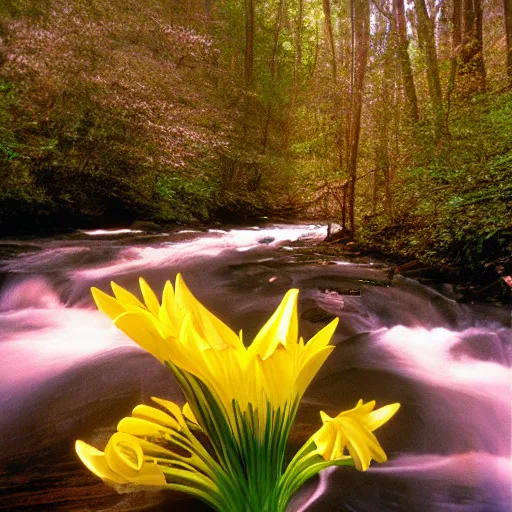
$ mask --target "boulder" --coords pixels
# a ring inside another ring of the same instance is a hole
[[[162,227],[156,223],[151,221],[137,220],[136,220],[128,227],[133,230],[137,230],[149,232],[160,232],[162,231]]]

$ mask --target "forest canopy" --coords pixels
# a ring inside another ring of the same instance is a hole
[[[0,232],[9,233],[41,227],[126,224],[138,218],[163,223],[232,222],[268,216],[316,218],[341,224],[349,234],[384,244],[389,251],[424,256],[455,253],[466,261],[489,244],[503,252],[511,248],[512,158],[512,0],[5,0],[0,4]]]

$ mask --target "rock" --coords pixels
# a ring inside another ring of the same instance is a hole
[[[345,243],[350,241],[352,237],[351,238],[351,233],[347,230],[341,230],[331,234],[327,237],[326,237],[325,241],[329,243]]]
[[[453,270],[446,265],[432,266],[427,265],[418,260],[415,260],[395,268],[395,271],[403,276],[420,280],[424,279],[433,280],[444,280],[456,277]]]
[[[130,229],[134,230],[138,230],[150,232],[158,232],[162,231],[162,228],[156,223],[151,221],[137,220],[130,225]]]
[[[396,267],[391,267],[386,270],[385,271],[387,275],[389,283],[387,284],[391,285],[395,274],[396,272]]]
[[[275,239],[274,237],[263,237],[263,238],[256,240],[261,244],[268,244],[272,243]]]
[[[348,251],[353,252],[358,250],[358,246],[357,245],[354,241],[350,241],[345,245],[345,249]]]
[[[315,323],[325,322],[326,323],[332,321],[336,316],[332,314],[317,306],[312,307],[307,309],[301,314],[301,318],[310,322]]]
[[[423,269],[427,268],[426,267],[426,266],[418,260],[414,260],[409,262],[402,265],[398,266],[395,268],[396,272],[400,273],[405,272]]]
[[[507,304],[512,302],[512,276],[504,276],[485,286],[473,290],[471,299],[479,301],[494,301]]]

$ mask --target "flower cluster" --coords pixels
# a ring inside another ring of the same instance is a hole
[[[160,399],[153,399],[162,409],[140,405],[134,409],[131,417],[123,419],[103,452],[77,440],[76,451],[87,467],[109,484],[124,492],[140,487],[167,488],[189,492],[220,511],[284,511],[291,496],[310,477],[330,465],[353,465],[360,470],[367,470],[372,459],[384,463],[386,456],[373,432],[395,414],[400,404],[393,404],[374,410],[375,402],[359,402],[356,407],[333,418],[322,412],[323,425],[285,467],[285,448],[302,395],[335,346],[329,344],[339,319],[331,322],[306,343],[298,336],[297,290],[290,290],[248,348],[243,343],[242,333],[237,334],[204,307],[193,295],[178,274],[174,287],[167,281],[160,302],[144,280],[140,279],[143,302],[124,289],[112,282],[113,297],[93,288],[92,293],[98,307],[112,319],[115,325],[169,368],[179,383],[188,402],[182,410],[176,404]],[[209,438],[208,449],[199,440],[200,436]]]

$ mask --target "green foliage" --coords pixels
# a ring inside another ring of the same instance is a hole
[[[157,181],[155,191],[158,208],[155,214],[155,220],[186,222],[198,221],[207,221],[210,217],[210,212],[213,208],[215,204],[214,199],[215,188],[207,181],[192,181],[178,177],[174,177],[160,176]]]
[[[21,156],[15,149],[17,144],[15,136],[12,129],[12,117],[9,110],[15,103],[14,87],[13,84],[5,80],[0,79],[0,161],[5,160],[10,161]]]
[[[376,242],[384,247],[387,252],[401,254],[407,258],[417,258],[436,263],[442,261],[473,269],[483,262],[509,255],[512,249],[512,146],[512,93],[505,93],[500,95],[485,94],[475,97],[471,102],[458,105],[454,109],[451,127],[451,138],[438,146],[425,134],[419,134],[416,141],[419,149],[415,154],[413,164],[403,177],[399,188],[395,189],[397,210],[395,227],[383,224],[384,219],[376,219],[366,226],[362,233],[363,240]]]
[[[272,78],[266,57],[256,60],[255,89],[249,96],[241,81],[239,54],[243,54],[245,25],[243,5],[230,0],[221,1],[213,11],[198,0],[160,2],[151,0],[142,5],[135,0],[90,0],[10,0],[0,8],[2,19],[0,35],[0,198],[13,207],[1,209],[0,224],[23,228],[31,225],[30,216],[44,211],[47,224],[120,223],[142,218],[171,222],[208,221],[218,216],[230,221],[283,209],[294,189],[293,166],[285,163],[283,145],[294,65],[293,38],[289,28],[283,24],[277,58],[279,72]],[[259,7],[256,52],[269,57],[272,49],[276,1]],[[262,147],[264,126],[269,125],[267,147]]]

